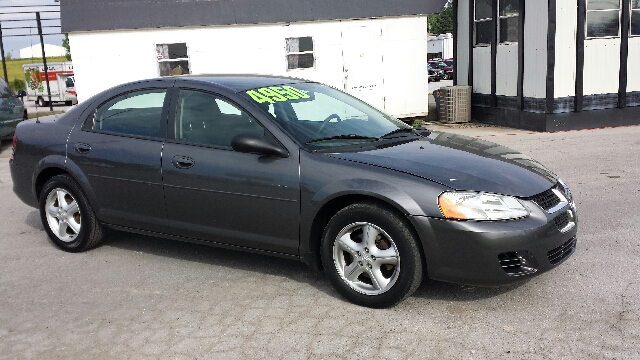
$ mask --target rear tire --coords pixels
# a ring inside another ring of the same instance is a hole
[[[41,107],[44,107],[48,105],[48,103],[41,97],[39,97],[37,101],[37,105]]]
[[[46,231],[51,240],[61,249],[70,252],[80,252],[97,246],[103,238],[103,229],[97,220],[88,200],[77,183],[69,175],[59,175],[51,178],[44,186],[40,196],[40,210],[41,220]]]
[[[325,228],[322,245],[322,263],[333,285],[340,294],[355,304],[375,308],[381,308],[393,306],[411,295],[418,287],[422,280],[423,266],[420,251],[413,233],[408,229],[405,220],[392,211],[374,204],[366,203],[356,203],[341,210],[333,216]]]

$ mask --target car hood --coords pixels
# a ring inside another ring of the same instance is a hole
[[[386,168],[410,174],[436,182],[457,190],[474,190],[523,197],[528,197],[545,191],[557,182],[557,176],[536,161],[518,152],[491,142],[459,135],[439,132],[432,132],[429,136],[419,140],[367,151],[348,153],[335,153],[328,155],[335,158]]]

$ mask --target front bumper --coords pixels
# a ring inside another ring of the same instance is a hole
[[[435,218],[415,216],[410,217],[418,232],[423,245],[429,279],[481,286],[491,286],[508,284],[538,275],[554,268],[572,255],[575,250],[577,238],[577,217],[575,205],[569,204],[551,213],[546,212],[532,202],[527,202],[527,206],[531,212],[530,216],[522,220],[499,221],[453,221]]]

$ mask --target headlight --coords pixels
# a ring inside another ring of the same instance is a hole
[[[447,219],[470,220],[500,220],[515,219],[529,216],[529,212],[515,197],[494,194],[475,192],[462,192],[452,191],[442,193],[438,199],[438,204],[443,215]]]

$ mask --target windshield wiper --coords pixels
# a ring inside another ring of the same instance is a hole
[[[354,134],[348,134],[346,135],[340,135],[332,136],[316,139],[311,140],[306,142],[305,144],[309,144],[318,142],[334,140],[341,139],[347,139],[378,140],[378,138],[376,137],[365,136]]]
[[[409,133],[414,134],[415,132],[416,131],[412,128],[399,128],[397,129],[392,131],[380,137],[382,138],[388,138],[393,135],[401,133]]]

